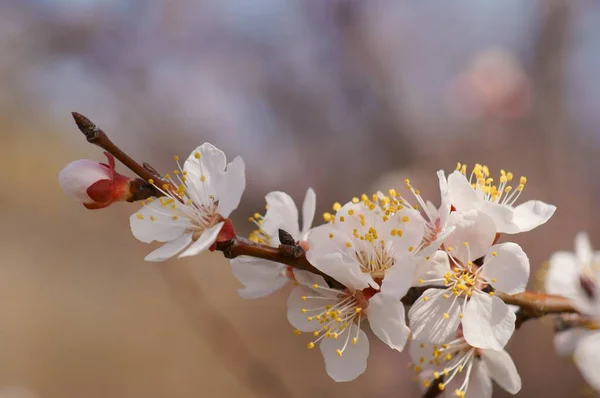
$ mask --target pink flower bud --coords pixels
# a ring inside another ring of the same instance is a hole
[[[113,156],[106,152],[105,153],[109,163],[107,164],[85,159],[75,161],[67,165],[59,174],[59,183],[64,191],[82,203],[87,209],[99,209],[104,208],[117,201],[125,201],[131,196],[130,185],[131,179],[120,174],[115,171],[115,161]]]

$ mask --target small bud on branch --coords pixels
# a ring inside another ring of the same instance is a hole
[[[171,185],[171,183],[162,179],[156,174],[149,170],[149,165],[143,166],[138,163],[113,143],[108,137],[103,130],[99,128],[85,116],[76,112],[72,112],[72,115],[78,128],[84,135],[88,142],[98,146],[112,155],[128,168],[144,180],[145,182],[154,181],[156,186]],[[164,195],[153,187],[154,196],[159,197]],[[143,187],[139,186],[135,189],[148,189],[148,187]],[[135,200],[142,200],[151,196],[147,196],[144,198]]]

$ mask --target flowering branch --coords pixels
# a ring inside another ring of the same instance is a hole
[[[229,215],[239,204],[246,183],[244,162],[239,156],[228,163],[224,153],[209,143],[202,144],[181,164],[176,155],[177,169],[164,177],[147,163],[138,163],[113,143],[104,132],[83,115],[73,112],[74,121],[89,142],[104,149],[109,164],[85,160],[73,162],[59,174],[60,185],[90,209],[104,208],[116,201],[142,201],[142,207],[130,217],[131,230],[136,239],[148,243],[157,241],[165,244],[146,256],[147,261],[163,261],[174,256],[182,257],[196,255],[206,250],[219,251],[231,261],[232,271],[244,286],[238,292],[244,298],[264,297],[292,281],[295,286],[288,300],[288,319],[295,328],[294,335],[310,332],[309,350],[319,344],[330,376],[337,381],[351,381],[365,371],[369,340],[362,328],[368,323],[374,334],[392,348],[402,351],[410,335],[415,372],[433,369],[432,379],[423,379],[424,397],[438,397],[464,368],[464,382],[452,393],[463,398],[468,388],[471,370],[488,379],[500,376],[489,373],[484,362],[503,362],[503,387],[513,395],[521,389],[521,381],[509,355],[500,353],[514,331],[526,321],[551,314],[577,314],[563,317],[564,326],[600,330],[599,323],[578,311],[570,300],[559,295],[528,292],[506,294],[527,284],[530,270],[529,260],[519,245],[511,242],[495,244],[498,234],[528,231],[546,222],[555,211],[556,207],[537,200],[514,206],[528,179],[521,177],[513,191],[513,174],[502,170],[497,187],[486,166],[476,165],[469,178],[464,164],[447,177],[439,170],[441,201],[439,209],[431,206],[406,179],[406,185],[417,201],[415,207],[394,189],[369,196],[356,197],[344,205],[334,203],[335,215],[324,213],[326,224],[312,228],[317,194],[309,187],[302,208],[302,225],[299,229],[298,208],[291,197],[278,190],[266,195],[267,211],[264,216],[256,212],[250,219],[258,228],[247,239],[237,235]],[[116,173],[115,158],[140,177],[134,180]],[[589,246],[578,237],[577,247],[584,259],[591,256]],[[594,281],[582,286],[593,293]],[[516,316],[507,305],[516,305],[518,309]],[[418,276],[418,287],[408,286]],[[502,316],[502,322],[493,321],[495,316]],[[491,320],[488,314],[498,308]],[[490,215],[481,209],[493,209]],[[562,294],[561,289],[548,292]]]
[[[214,249],[222,252],[225,258],[231,259],[241,256],[248,256],[267,260],[287,265],[293,268],[308,271],[323,276],[331,287],[340,288],[345,287],[334,279],[316,268],[307,260],[305,249],[294,241],[286,231],[279,230],[281,244],[277,247],[252,242],[240,236],[235,236],[226,241],[216,243]],[[158,172],[147,163],[141,165],[128,155],[108,138],[107,134],[86,117],[76,112],[71,113],[79,129],[85,136],[88,142],[98,146],[112,155],[133,172],[143,179],[132,185],[132,198],[130,202],[146,199],[150,196],[160,197],[164,194],[155,188],[157,186],[172,185],[172,182],[163,179]],[[511,295],[498,292],[495,294],[507,304],[519,306],[520,310],[518,314],[517,327],[526,320],[537,318],[550,314],[569,313],[577,312],[568,299],[559,296],[528,292]],[[428,287],[413,287],[402,300],[405,305],[412,305]]]

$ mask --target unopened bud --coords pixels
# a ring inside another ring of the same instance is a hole
[[[100,163],[86,159],[74,161],[61,170],[59,174],[59,183],[64,191],[82,203],[87,209],[99,209],[107,207],[114,202],[128,200],[131,196],[130,183],[131,179],[120,174],[115,171],[115,161],[113,156],[105,152],[109,164]]]

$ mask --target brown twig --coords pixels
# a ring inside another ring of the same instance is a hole
[[[227,241],[216,243],[216,250],[223,252],[225,258],[232,259],[241,256],[255,257],[287,265],[296,269],[308,271],[322,276],[328,283],[332,287],[343,289],[344,287],[339,282],[314,267],[307,259],[304,250],[298,245],[281,244],[278,248],[252,242],[242,237],[237,236]]]
[[[530,319],[535,319],[546,315],[566,313],[578,313],[570,300],[564,297],[540,293],[526,292],[510,295],[496,291],[496,296],[503,300],[506,304],[520,306],[517,316],[516,327],[518,328],[526,321]]]
[[[85,136],[88,142],[98,146],[111,154],[124,165],[140,177],[147,182],[153,180],[156,186],[171,185],[169,181],[162,180],[159,175],[153,173],[147,168],[139,164],[111,141],[103,130],[98,127],[85,116],[76,112],[72,112],[72,115],[78,128]],[[164,195],[153,187],[156,196],[162,196]]]

